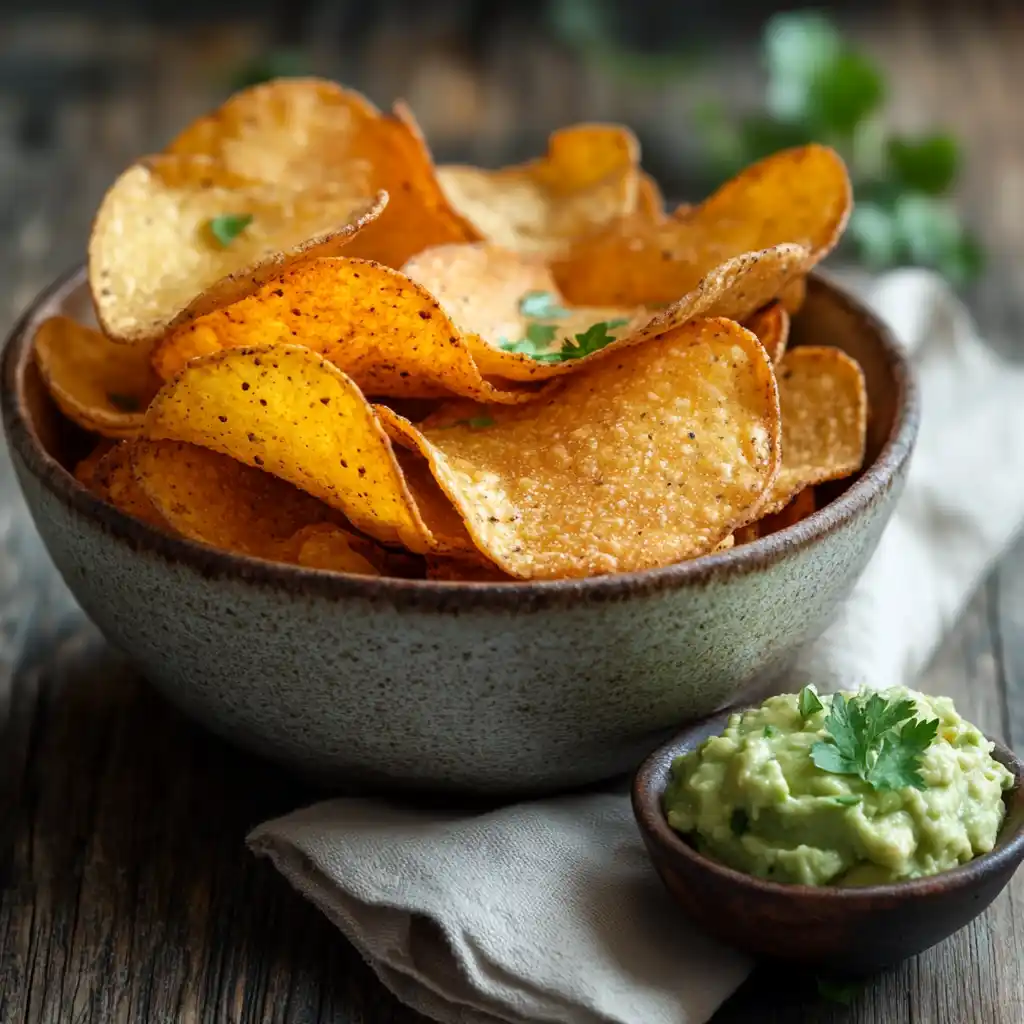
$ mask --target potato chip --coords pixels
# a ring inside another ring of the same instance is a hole
[[[744,170],[698,207],[682,210],[658,223],[637,215],[625,218],[578,245],[553,264],[554,275],[565,297],[574,305],[635,306],[671,303],[693,290],[707,273],[733,257],[783,244],[795,244],[806,250],[803,273],[824,257],[836,243],[849,216],[852,200],[849,179],[843,162],[833,150],[818,144],[780,152]]]
[[[774,302],[758,311],[743,324],[756,335],[768,353],[773,363],[777,365],[785,354],[790,328],[789,314],[781,302]]]
[[[87,429],[111,438],[128,437],[138,432],[148,403],[159,389],[160,381],[151,367],[149,345],[127,346],[112,342],[99,332],[86,327],[67,317],[60,316],[47,319],[39,327],[34,339],[35,359],[47,387],[62,412],[70,419]]]
[[[367,556],[366,546],[369,542],[339,527],[327,524],[318,524],[302,528],[291,540],[290,545],[296,550],[296,562],[303,567],[346,573],[374,576],[382,575],[381,571]]]
[[[383,189],[391,198],[381,218],[356,240],[346,254],[399,267],[416,252],[428,246],[474,240],[477,236],[467,222],[452,209],[440,186],[430,153],[411,111],[403,104],[396,104],[391,115],[385,115],[361,95],[326,79],[279,79],[239,92],[213,113],[196,121],[172,142],[167,152],[210,157],[229,172],[282,189],[317,192],[329,187],[366,202]]]
[[[100,459],[93,474],[91,490],[103,500],[130,516],[166,530],[168,525],[137,482],[132,463],[132,447],[136,441],[126,439],[112,448]]]
[[[733,534],[729,534],[718,544],[714,550],[714,552],[719,552],[731,549],[735,544],[735,537]]]
[[[807,281],[805,276],[800,276],[789,282],[779,293],[778,298],[788,313],[792,316],[799,312],[806,298],[807,288]]]
[[[579,370],[597,352],[607,353],[639,343],[703,316],[723,316],[741,321],[772,300],[784,283],[800,270],[808,254],[798,246],[783,246],[730,259],[706,275],[694,290],[655,314],[641,308],[569,307],[536,257],[509,253],[491,246],[445,246],[419,255],[404,268],[430,291],[461,330],[482,373],[511,380],[538,381]]]
[[[661,338],[659,344],[634,347],[593,364],[532,404],[488,408],[485,419],[420,430],[385,407],[377,412],[393,438],[424,453],[439,484],[459,510],[478,549],[503,570],[519,578],[578,577],[661,566],[711,551],[764,501],[780,461],[778,399],[771,364],[755,337],[730,320],[696,321]]]
[[[88,455],[77,462],[74,471],[75,479],[90,491],[95,489],[95,477],[98,466],[105,455],[117,445],[113,439],[103,438],[95,446]]]
[[[646,172],[641,171],[638,178],[636,205],[636,215],[653,223],[658,223],[664,220],[666,216],[664,198],[656,181]]]
[[[155,397],[145,419],[143,437],[184,441],[206,447],[279,477],[344,513],[355,528],[387,544],[399,544],[416,553],[446,548],[429,530],[411,497],[388,440],[371,408],[354,382],[324,358],[300,346],[270,345],[259,348],[228,349],[195,359]]]
[[[319,190],[296,191],[244,179],[208,158],[162,155],[134,164],[117,179],[100,204],[89,243],[89,280],[99,321],[105,333],[116,340],[135,342],[158,338],[173,324],[214,309],[250,292],[271,274],[308,255],[337,253],[346,242],[380,214],[388,200],[386,195],[367,196],[330,183]]]
[[[617,125],[579,124],[552,133],[546,157],[496,171],[467,166],[445,165],[437,170],[441,186],[452,206],[473,225],[480,237],[510,251],[554,255],[636,209],[639,183],[639,145],[632,131]],[[656,201],[651,192],[651,181],[643,184],[645,208]]]
[[[350,376],[365,393],[384,396],[426,396],[458,394],[489,402],[516,402],[533,398],[533,390],[520,384],[494,385],[483,378],[458,330],[428,292],[398,271],[368,261],[338,258],[308,260],[262,285],[254,294],[172,331],[157,348],[153,361],[159,374],[169,380],[193,357],[223,349],[257,344],[296,343],[319,353]]]
[[[794,495],[811,485],[848,476],[860,469],[864,458],[867,415],[867,397],[865,381],[860,366],[849,356],[837,348],[802,346],[787,352],[777,370],[782,418],[782,465],[765,512],[781,510]]]
[[[184,442],[135,440],[130,453],[137,482],[162,517],[181,535],[225,550],[249,556],[282,561],[296,561],[299,546],[291,540],[304,525],[341,520],[340,513],[283,480],[207,448]]]

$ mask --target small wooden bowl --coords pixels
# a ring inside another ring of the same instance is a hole
[[[1016,784],[1003,795],[1008,811],[994,850],[950,871],[929,877],[884,885],[853,888],[780,884],[749,876],[702,855],[669,826],[661,806],[673,759],[696,748],[704,740],[723,731],[732,712],[724,712],[690,727],[650,755],[635,776],[632,792],[634,814],[650,856],[663,882],[689,917],[720,940],[755,956],[855,974],[877,970],[925,950],[961,928],[981,913],[1006,885],[1024,857],[1024,763],[1010,750],[996,740],[992,756],[1014,773]]]

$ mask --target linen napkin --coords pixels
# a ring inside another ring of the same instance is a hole
[[[357,799],[331,800],[262,825],[248,839],[253,850],[269,857],[297,890],[320,907],[357,948],[399,1000],[446,1024],[489,1024],[532,1021],[566,1024],[701,1024],[740,983],[750,969],[747,960],[689,928],[666,899],[641,847],[625,791],[610,792],[525,803],[479,815],[429,813]],[[923,417],[919,441],[904,495],[870,565],[832,627],[799,658],[794,689],[804,678],[826,689],[912,682],[992,562],[1024,519],[1024,375],[981,343],[966,311],[941,279],[926,271],[906,270],[855,285],[914,353],[922,391]]]

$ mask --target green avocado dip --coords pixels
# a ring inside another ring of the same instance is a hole
[[[960,717],[950,699],[931,697],[904,688],[820,697],[809,687],[799,693],[771,697],[758,708],[732,715],[724,732],[674,761],[663,805],[670,827],[688,836],[700,851],[744,873],[787,883],[852,886],[878,884],[936,874],[992,850],[1005,813],[1002,792],[1013,785],[1013,775],[990,756],[992,746],[977,728]]]

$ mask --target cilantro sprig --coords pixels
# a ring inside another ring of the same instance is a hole
[[[818,11],[775,14],[767,23],[762,43],[763,61],[767,75],[764,109],[735,117],[716,102],[705,104],[697,114],[714,178],[721,180],[779,149],[815,141],[830,144],[844,156],[853,177],[857,201],[844,242],[858,259],[876,270],[905,263],[936,268],[959,285],[974,279],[983,267],[983,255],[977,240],[962,222],[948,196],[957,179],[962,161],[957,141],[942,129],[918,136],[887,133],[882,117],[888,90],[884,76],[869,56],[851,45],[828,17]]]
[[[207,223],[208,231],[222,248],[228,247],[253,221],[253,214],[224,214],[210,219]]]
[[[878,693],[862,694],[849,698],[839,692],[832,697],[830,710],[823,723],[828,736],[811,747],[810,756],[815,766],[829,773],[857,776],[878,792],[909,787],[921,790],[926,786],[920,774],[921,757],[936,737],[939,724],[937,719],[925,720],[915,718],[917,710],[913,699],[889,700]]]
[[[566,339],[558,350],[548,352],[547,348],[559,333],[559,325],[539,321],[567,316],[570,312],[560,305],[553,293],[534,291],[525,294],[520,301],[519,308],[522,315],[533,322],[528,324],[523,339],[512,341],[501,339],[500,346],[507,351],[526,354],[538,362],[555,363],[580,358],[600,350],[615,339],[610,332],[628,323],[628,319],[619,319],[597,322],[582,332],[574,334],[574,339]]]

